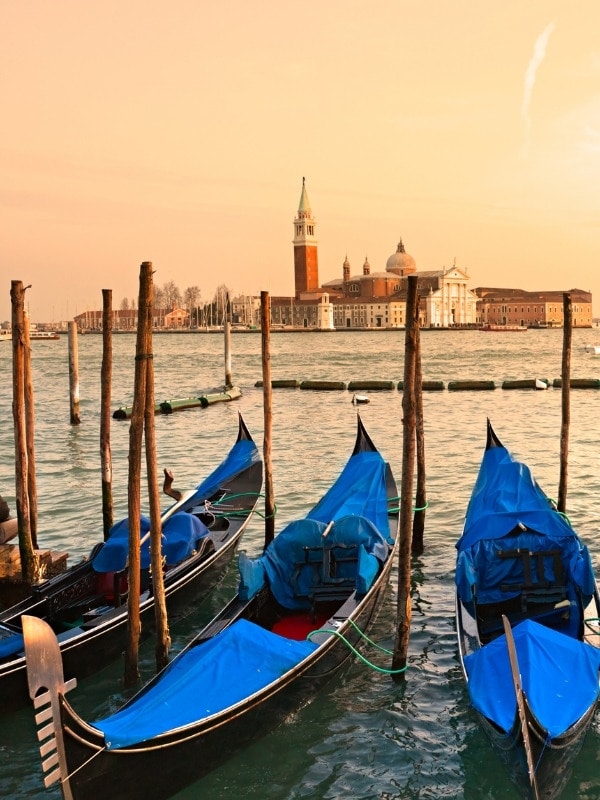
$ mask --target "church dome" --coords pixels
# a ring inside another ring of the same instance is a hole
[[[389,272],[395,273],[402,276],[416,272],[416,264],[413,257],[406,253],[402,240],[400,238],[396,252],[389,257],[386,263],[386,271]]]

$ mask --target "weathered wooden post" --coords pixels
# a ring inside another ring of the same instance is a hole
[[[147,337],[146,330],[148,323],[150,308],[148,279],[150,271],[147,267],[148,262],[143,262],[140,268],[138,314],[135,364],[134,391],[129,437],[128,511],[129,527],[128,572],[128,633],[125,660],[124,682],[126,687],[134,686],[139,676],[138,661],[140,634],[140,610],[139,606],[140,584],[140,515],[141,511],[140,490],[143,429],[146,401],[147,360],[146,345]]]
[[[102,289],[103,300],[102,333],[103,350],[101,372],[101,401],[100,424],[100,445],[101,467],[103,531],[104,540],[108,539],[109,532],[112,526],[114,517],[112,487],[112,461],[110,437],[111,423],[110,407],[111,403],[112,359],[112,289]]]
[[[37,486],[35,452],[35,421],[34,398],[31,363],[30,322],[28,313],[25,308],[24,313],[24,398],[26,425],[27,457],[27,465],[28,481],[27,488],[29,500],[30,518],[30,526],[32,545],[35,550],[38,546],[37,537],[38,522],[37,505]],[[40,567],[36,560],[36,568]]]
[[[262,360],[263,392],[264,422],[264,437],[263,454],[265,477],[265,549],[273,541],[275,528],[275,507],[272,468],[271,453],[272,431],[272,392],[270,350],[270,316],[271,310],[270,297],[268,291],[261,291],[261,338]]]
[[[12,406],[14,427],[15,449],[16,505],[18,523],[18,534],[22,576],[23,580],[32,583],[36,580],[38,570],[31,536],[29,495],[28,490],[28,469],[26,423],[24,408],[25,382],[24,369],[24,351],[25,347],[24,332],[24,301],[25,289],[22,282],[14,279],[11,283],[11,312],[13,359],[13,402]]]
[[[68,323],[69,366],[70,404],[70,423],[73,425],[79,425],[81,421],[80,416],[79,378],[78,371],[78,355],[77,324],[74,320]]]
[[[229,320],[226,320],[224,327],[224,345],[225,367],[225,388],[228,389],[232,387],[232,372],[231,349],[231,324]]]
[[[560,444],[560,475],[557,508],[561,513],[566,513],[566,506],[568,474],[569,429],[570,423],[570,370],[572,327],[572,314],[571,293],[563,293],[563,340],[561,384],[562,414]]]
[[[159,492],[159,484],[156,453],[154,379],[152,327],[153,293],[152,262],[144,262],[141,269],[145,271],[144,282],[148,295],[144,312],[147,317],[144,328],[145,333],[144,356],[146,367],[146,387],[144,421],[145,431],[145,442],[150,518],[150,540],[152,583],[156,634],[155,653],[157,672],[168,664],[168,654],[171,642],[168,625],[164,582],[162,552],[162,531]],[[142,308],[141,303],[139,307],[141,313]]]
[[[424,539],[425,513],[427,504],[426,491],[424,420],[422,384],[422,372],[420,327],[417,323],[415,334],[416,347],[415,360],[415,395],[416,431],[417,476],[415,502],[416,507],[413,520],[412,541],[412,551],[416,554],[422,554],[424,549]]]
[[[406,308],[405,355],[402,408],[403,416],[403,438],[400,519],[398,563],[397,630],[392,665],[394,671],[402,670],[406,667],[412,611],[411,590],[412,518],[412,500],[415,463],[415,430],[416,424],[415,391],[416,332],[418,324],[418,308],[417,275],[409,275],[408,282]],[[397,678],[405,677],[403,672],[398,672]]]

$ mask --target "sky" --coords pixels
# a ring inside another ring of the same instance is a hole
[[[324,0],[318,4],[286,0],[105,0],[101,3],[76,0],[0,0],[0,99],[3,120],[0,131],[0,321],[11,319],[10,281],[23,280],[31,321],[54,323],[102,306],[102,289],[112,289],[114,308],[138,296],[140,263],[152,261],[156,285],[198,286],[205,302],[223,282],[233,294],[293,295],[293,225],[304,177],[317,228],[320,283],[340,276],[346,255],[355,275],[368,257],[372,271],[383,270],[400,237],[420,270],[456,265],[470,274],[470,285],[552,290],[585,289],[594,293],[594,313],[600,315],[600,8],[599,0],[501,0]]]

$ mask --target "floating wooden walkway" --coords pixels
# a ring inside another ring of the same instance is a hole
[[[240,387],[231,387],[226,389],[215,389],[196,396],[179,399],[163,401],[155,405],[155,414],[170,414],[177,411],[193,408],[205,408],[216,403],[223,402],[227,402],[239,398],[242,393]],[[114,411],[113,418],[119,420],[130,419],[133,411],[133,406],[121,407]]]
[[[422,385],[423,391],[441,391],[446,389],[450,391],[484,391],[499,388],[506,390],[542,390],[546,388],[561,388],[562,382],[559,377],[551,381],[546,378],[509,380],[498,383],[492,380],[459,380],[449,381],[446,385],[443,381],[433,380],[423,380]],[[403,390],[403,381],[375,380],[342,381],[324,380],[310,380],[283,379],[270,381],[273,389],[294,389],[324,391],[342,390],[355,391],[378,391]],[[600,379],[572,378],[569,385],[573,389],[600,389]],[[257,381],[254,387],[263,387],[263,381]]]

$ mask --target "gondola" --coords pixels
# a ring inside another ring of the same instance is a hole
[[[26,599],[0,614],[0,712],[13,710],[29,702],[21,621],[23,614],[36,616],[47,621],[57,635],[67,677],[84,678],[118,657],[125,650],[127,629],[127,583],[128,523],[127,519],[114,524],[107,541],[97,544],[88,558],[60,575],[38,584]],[[240,414],[237,439],[225,458],[204,481],[178,499],[162,516],[165,600],[170,622],[175,622],[192,610],[224,576],[259,498],[262,486],[262,461],[256,446]],[[150,520],[144,515],[141,520],[141,575],[140,613],[143,638],[154,630],[154,598],[150,565],[149,538]]]
[[[599,692],[600,642],[599,631],[600,601],[589,552],[568,521],[542,491],[526,465],[515,460],[498,439],[488,419],[486,447],[466,514],[463,532],[457,544],[456,583],[456,622],[460,656],[469,696],[482,727],[524,797],[551,799],[559,797],[570,777],[572,767],[594,715]]]
[[[39,712],[41,752],[51,765],[46,786],[60,779],[64,798],[74,800],[105,796],[115,800],[159,800],[170,797],[214,768],[238,749],[266,733],[313,698],[316,693],[350,657],[372,623],[383,600],[397,541],[399,515],[397,488],[390,468],[373,444],[359,419],[355,448],[340,476],[306,517],[288,523],[259,558],[239,554],[239,591],[217,616],[141,692],[110,717],[89,723],[79,717],[64,695],[75,683],[64,681],[53,633],[38,619],[24,619],[24,626],[30,693]]]

